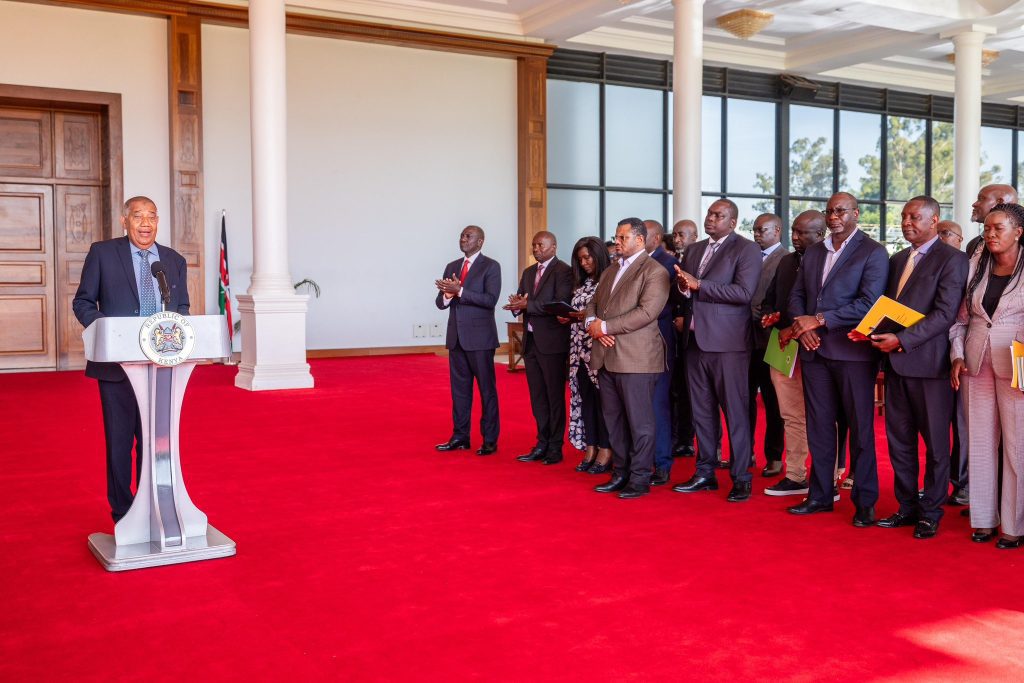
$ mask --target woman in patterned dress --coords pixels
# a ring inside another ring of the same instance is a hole
[[[589,368],[592,340],[585,330],[583,322],[584,310],[595,293],[601,274],[609,264],[608,253],[603,243],[596,237],[586,237],[579,240],[574,247],[571,260],[575,283],[571,305],[577,311],[568,317],[559,317],[559,321],[565,324],[571,323],[569,362],[570,410],[569,440],[572,445],[586,454],[575,470],[600,475],[608,470],[612,454],[601,410],[596,373]]]

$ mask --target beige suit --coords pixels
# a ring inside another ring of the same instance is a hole
[[[641,250],[615,283],[620,265],[604,270],[594,296],[586,308],[586,318],[596,317],[604,321],[606,332],[614,337],[614,345],[609,349],[596,340],[591,351],[591,367],[598,372],[602,408],[613,452],[614,480],[627,480],[630,488],[647,491],[653,470],[656,428],[654,406],[654,391],[659,374],[666,370],[665,343],[658,325],[658,318],[669,297],[669,277],[665,267]]]
[[[664,341],[658,327],[658,318],[668,299],[670,282],[665,267],[642,252],[625,271],[617,284],[612,288],[619,266],[608,267],[603,273],[594,296],[586,309],[586,318],[596,317],[606,322],[606,332],[615,337],[615,345],[609,349],[598,343],[593,344],[591,367],[596,371],[603,369],[618,373],[659,373],[666,370]]]
[[[1012,374],[1011,345],[1014,339],[1024,340],[1024,282],[1011,280],[999,301],[993,316],[989,317],[981,304],[989,281],[985,272],[970,301],[963,300],[956,322],[950,330],[951,360],[964,359],[968,371],[961,378],[961,399],[967,408],[971,525],[975,528],[995,528],[1001,521],[1003,533],[1015,536],[1024,535],[1024,434],[1019,434],[1018,425],[1024,425],[1024,393],[1010,386]],[[1001,503],[998,511],[998,449],[1001,437],[1004,462]],[[972,280],[979,264],[980,254],[971,259],[968,283]]]

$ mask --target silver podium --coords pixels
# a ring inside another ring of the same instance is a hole
[[[232,556],[237,552],[235,542],[208,524],[207,516],[194,505],[186,489],[181,469],[179,447],[179,425],[182,401],[188,380],[198,360],[225,358],[231,354],[223,316],[183,316],[163,311],[147,318],[129,317],[108,317],[96,319],[83,333],[86,360],[101,362],[117,362],[123,367],[133,387],[140,411],[143,434],[143,460],[138,488],[131,508],[115,526],[114,534],[94,533],[88,537],[89,548],[107,571],[119,571]]]

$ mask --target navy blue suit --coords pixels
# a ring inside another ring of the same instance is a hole
[[[142,443],[141,420],[134,392],[120,364],[87,362],[86,376],[98,379],[105,431],[108,495],[113,517],[117,520],[127,512],[133,500],[131,491],[132,449],[136,451],[136,476],[141,472]],[[100,317],[131,317],[140,315],[140,301],[133,263],[133,253],[127,237],[92,243],[84,264],[79,286],[72,304],[75,317],[85,328]],[[170,286],[171,300],[166,309],[188,316],[190,304],[187,290],[186,263],[182,256],[168,247],[156,245]]]
[[[878,366],[878,354],[869,343],[852,341],[846,336],[860,321],[884,291],[888,272],[886,248],[857,229],[848,239],[823,284],[822,276],[828,251],[824,241],[806,249],[789,301],[789,315],[793,317],[823,313],[826,326],[816,329],[822,343],[815,352],[800,348],[805,400],[808,442],[813,462],[809,500],[825,505],[832,505],[838,419],[845,413],[850,427],[850,466],[855,480],[851,498],[857,507],[872,507],[878,498],[878,481],[874,437],[874,389]]]
[[[448,309],[449,315],[445,345],[449,350],[450,384],[452,396],[453,440],[469,442],[474,377],[478,386],[482,405],[481,432],[485,443],[497,443],[499,431],[499,416],[494,361],[494,354],[498,344],[495,309],[501,290],[500,263],[480,253],[476,258],[463,280],[461,295],[452,298],[446,308],[443,293],[438,291],[435,302],[440,310]],[[447,264],[441,278],[458,277],[461,273],[465,259],[461,258]]]
[[[670,470],[672,465],[672,416],[670,391],[672,375],[676,365],[676,334],[673,322],[674,312],[679,304],[678,300],[683,298],[676,286],[671,286],[668,300],[658,319],[658,327],[666,345],[666,371],[660,374],[655,386],[654,407],[656,423],[654,465],[656,470]],[[676,278],[675,267],[679,262],[660,245],[649,256],[665,267],[669,275],[670,283],[674,283]]]
[[[913,271],[897,298],[897,289],[911,252],[909,247],[891,257],[886,295],[925,315],[923,320],[897,334],[902,350],[886,354],[884,366],[886,387],[886,428],[890,458],[894,472],[894,491],[902,513],[938,522],[941,518],[948,491],[950,463],[950,426],[954,413],[954,393],[950,384],[949,331],[955,320],[964,293],[968,269],[968,259],[964,253],[936,239],[925,254],[918,254]],[[919,500],[917,490],[919,472],[918,435],[924,440],[926,450],[924,496]]]

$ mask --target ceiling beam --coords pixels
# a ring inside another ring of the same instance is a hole
[[[624,5],[618,0],[580,0],[576,2],[567,2],[563,0],[548,0],[525,13],[520,18],[524,34],[542,38],[554,42],[564,41],[601,27],[605,27],[628,17],[645,14],[671,8],[671,0],[639,0]]]
[[[787,41],[786,49],[785,70],[807,73],[817,73],[880,60],[887,57],[914,52],[941,42],[939,36],[871,28],[846,32],[839,37],[831,36],[822,37],[820,33]]]

